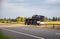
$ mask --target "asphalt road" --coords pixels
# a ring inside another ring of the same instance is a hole
[[[2,33],[6,34],[10,36],[14,39],[60,39],[60,30],[49,29],[43,28],[38,28],[26,27],[11,27],[7,28],[2,28]]]

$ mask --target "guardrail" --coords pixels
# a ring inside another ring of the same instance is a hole
[[[43,25],[48,28],[55,28],[60,29],[60,22],[41,22],[40,25]]]

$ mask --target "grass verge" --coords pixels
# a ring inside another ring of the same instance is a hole
[[[12,38],[6,35],[0,33],[0,39],[12,39]]]

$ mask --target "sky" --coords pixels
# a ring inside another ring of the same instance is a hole
[[[2,0],[1,2],[1,6],[0,13],[1,11],[0,16],[0,18],[16,18],[17,16],[26,17],[31,17],[33,15],[37,15],[35,14],[40,15],[42,15],[46,17],[60,17],[60,0]]]

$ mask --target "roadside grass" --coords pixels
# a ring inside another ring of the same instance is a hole
[[[16,23],[12,22],[14,23],[8,23],[5,25],[16,26],[24,26],[30,28],[47,28],[56,29],[60,30],[60,21],[52,21],[48,22],[44,22],[44,24],[38,25],[25,25],[24,22]]]
[[[55,24],[60,25],[60,21],[53,21],[49,22],[45,22],[45,24]]]
[[[0,39],[12,39],[12,38],[8,36],[1,33],[0,34]]]

